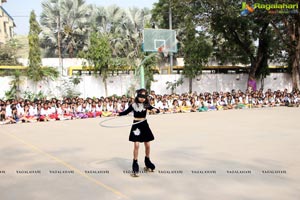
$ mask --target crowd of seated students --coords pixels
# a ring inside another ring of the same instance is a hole
[[[128,107],[134,100],[134,98],[129,98],[124,95],[121,97],[114,97],[88,98],[84,99],[79,97],[58,99],[54,98],[50,99],[43,99],[31,101],[22,99],[6,100],[0,100],[0,124],[20,123],[29,122],[37,122],[63,120],[79,119],[114,116]],[[296,91],[288,92],[287,89],[274,91],[269,89],[266,91],[259,90],[255,91],[247,90],[245,92],[232,90],[229,92],[209,92],[199,93],[195,92],[191,94],[170,94],[159,95],[152,91],[149,96],[150,104],[156,108],[160,109],[161,113],[175,113],[198,112],[225,110],[235,109],[258,108],[283,106],[294,107],[298,107],[300,103],[300,92]]]
[[[288,92],[286,88],[283,92],[279,90],[275,91],[269,89],[264,92],[261,90],[255,91],[251,91],[247,90],[246,92],[232,90],[229,92],[206,92],[198,94],[196,92],[192,94],[187,94],[178,95],[174,94],[170,95],[155,95],[154,92],[151,96],[152,100],[151,99],[152,106],[159,108],[162,113],[197,112],[215,111],[220,110],[240,109],[253,108],[274,107],[283,106],[294,107],[298,107],[300,103],[300,95],[299,91]]]

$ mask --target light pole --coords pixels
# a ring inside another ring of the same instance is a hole
[[[171,4],[171,0],[169,0],[169,29],[172,30],[172,13]],[[170,74],[172,74],[173,70],[173,53],[171,52],[169,52],[170,56]]]
[[[61,76],[63,76],[63,63],[62,59],[61,46],[61,25],[60,14],[58,14],[57,21],[57,36],[58,50],[59,64],[59,68],[61,68]]]

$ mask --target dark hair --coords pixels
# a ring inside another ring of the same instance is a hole
[[[137,96],[139,94],[146,93],[144,94],[148,95],[148,93],[146,89],[142,88],[137,90],[136,91]]]
[[[140,103],[138,99],[139,98],[138,96],[143,93],[146,93],[144,94],[148,97],[146,97],[144,102],[143,103],[146,108],[149,106],[150,106],[148,95],[148,93],[146,89],[142,88],[138,90],[136,90],[136,96],[134,100],[134,102],[138,104],[139,103]]]

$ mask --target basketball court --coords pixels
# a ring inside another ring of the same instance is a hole
[[[285,199],[294,200],[299,199],[300,193],[300,144],[299,124],[300,108],[273,108],[178,114],[161,114],[148,116],[148,121],[155,137],[151,147],[151,159],[156,165],[156,171],[152,173],[140,173],[140,177],[134,178],[130,176],[133,145],[128,139],[130,127],[116,128],[106,128],[99,126],[99,122],[105,118],[88,119],[27,124],[4,125],[0,126],[0,200],[18,199],[27,200],[50,200],[67,199],[78,200],[87,199],[91,200],[134,199],[170,199],[177,200],[182,199],[263,200],[281,200]],[[141,144],[139,158],[140,169],[144,168],[144,148]]]

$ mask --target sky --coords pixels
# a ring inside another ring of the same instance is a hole
[[[44,0],[26,0],[28,1],[20,0],[7,0],[7,2],[2,4],[2,6],[13,18],[16,25],[15,30],[15,34],[18,35],[27,35],[29,31],[29,16],[31,11],[34,10],[37,16],[38,15],[39,16],[42,11],[41,4]],[[131,7],[135,7],[142,8],[146,7],[151,9],[154,2],[155,3],[159,1],[160,0],[86,0],[87,5],[88,4],[93,4],[101,6],[117,5],[123,8]]]

